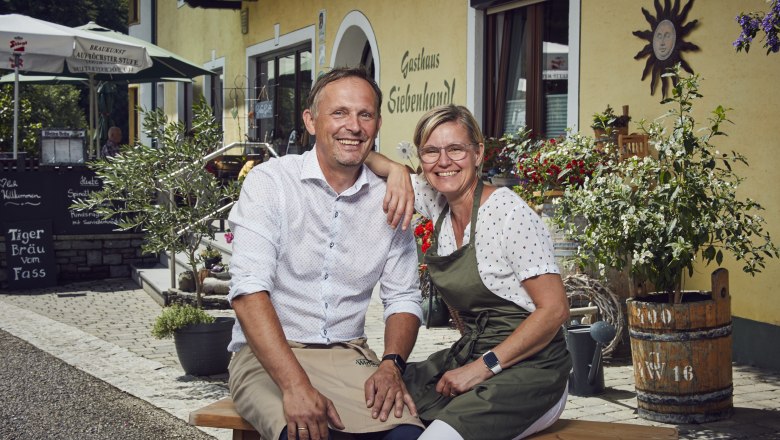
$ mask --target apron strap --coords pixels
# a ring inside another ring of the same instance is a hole
[[[478,212],[484,185],[481,179],[477,178],[477,186],[475,190],[470,221],[470,234],[469,243],[474,243],[476,227],[476,223],[478,216]],[[449,204],[447,203],[442,210],[435,225],[434,232],[432,235],[433,240],[432,247],[434,252],[438,254],[438,237],[440,233],[444,218],[449,213]]]

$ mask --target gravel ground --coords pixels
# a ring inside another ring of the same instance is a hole
[[[65,363],[0,329],[0,421],[0,439],[16,440],[29,439],[171,439],[214,440],[211,436],[162,410],[157,408]]]

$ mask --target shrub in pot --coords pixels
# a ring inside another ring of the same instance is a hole
[[[197,376],[205,376],[226,373],[230,359],[230,354],[227,350],[227,346],[230,341],[234,319],[230,317],[214,317],[208,314],[204,310],[188,304],[183,305],[175,304],[164,308],[153,324],[152,335],[158,338],[169,338],[173,336],[179,360],[185,373]]]
[[[648,126],[647,130],[659,156],[606,161],[582,187],[568,187],[556,210],[555,221],[580,245],[576,257],[581,264],[595,266],[603,275],[607,269],[627,270],[632,278],[632,297],[645,295],[650,284],[658,291],[657,295],[629,300],[629,315],[633,318],[653,322],[653,331],[629,329],[633,346],[664,332],[674,333],[697,314],[686,309],[693,303],[712,300],[713,315],[722,315],[726,309],[729,316],[722,325],[715,323],[715,339],[731,337],[729,302],[697,294],[685,295],[681,288],[684,274],[692,275],[697,262],[722,264],[725,252],[744,263],[743,270],[752,275],[764,269],[766,258],[778,258],[778,249],[764,229],[765,220],[756,213],[763,208],[756,201],[737,197],[737,188],[743,179],[737,176],[732,167],[748,162],[740,153],[717,151],[712,142],[724,134],[721,127],[726,121],[726,109],[719,105],[712,113],[707,130],[700,131],[692,115],[693,103],[700,97],[698,76],[680,77],[678,65],[670,75],[677,76],[671,98],[661,101],[672,106],[665,116],[673,123],[668,132],[660,120]],[[655,420],[686,422],[709,421],[728,416],[731,408],[731,344],[721,344],[724,351],[715,365],[704,365],[691,358],[686,361],[673,357],[688,350],[691,356],[705,349],[681,346],[699,337],[688,334],[670,346],[659,343],[645,353],[651,357],[638,359],[636,350],[632,350],[641,416]],[[699,405],[668,405],[670,413],[658,417],[642,410],[643,400],[675,398],[670,383],[682,390],[692,384],[700,387],[691,398],[699,400]],[[584,225],[573,227],[564,220],[577,215],[584,219]],[[639,389],[640,382],[665,390],[662,394]],[[710,412],[706,399],[721,399],[722,406]],[[714,368],[727,370],[727,376],[709,371]]]

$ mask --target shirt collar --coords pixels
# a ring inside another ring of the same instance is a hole
[[[321,182],[330,189],[330,186],[325,179],[324,174],[317,159],[316,150],[316,144],[313,149],[303,153],[302,158],[303,162],[301,172],[301,181],[310,180],[316,180]],[[360,173],[354,185],[343,192],[340,196],[348,196],[353,194],[370,185],[370,177],[374,176],[365,165],[362,165]]]

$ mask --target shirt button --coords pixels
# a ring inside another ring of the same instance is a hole
[[[337,212],[335,212],[334,217],[338,217],[339,213]]]
[[[334,243],[332,241],[329,245],[330,248],[333,248],[334,247]]]
[[[327,280],[329,276],[330,275],[326,274],[324,275],[324,279],[326,279]]]

